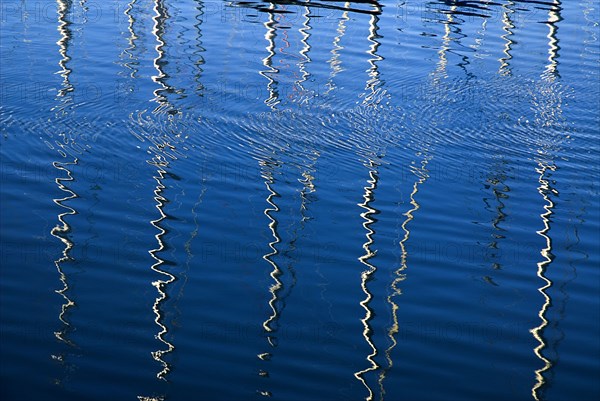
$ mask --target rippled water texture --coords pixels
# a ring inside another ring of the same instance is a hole
[[[1,3],[1,159],[0,364],[2,400],[381,400],[595,400],[600,398],[600,207],[599,203],[600,9],[597,1],[449,1],[206,1],[144,0],[91,2],[6,0]]]

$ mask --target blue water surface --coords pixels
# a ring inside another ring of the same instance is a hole
[[[600,398],[600,141],[600,8],[596,1],[373,0],[185,1],[166,0],[92,1],[5,1],[1,2],[0,145],[0,379],[2,400],[482,400],[595,400]]]

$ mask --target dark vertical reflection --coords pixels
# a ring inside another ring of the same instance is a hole
[[[515,12],[513,8],[515,4],[513,1],[509,0],[507,3],[502,5],[502,28],[505,33],[501,37],[505,42],[503,50],[504,55],[499,60],[500,64],[499,71],[501,75],[511,75],[512,71],[510,65],[510,61],[512,58],[512,53],[511,53],[514,42],[512,38],[515,27],[512,16]]]
[[[202,66],[206,63],[205,62],[203,55],[205,51],[202,40],[202,26],[204,15],[204,1],[196,0],[196,13],[195,18],[197,22],[194,26],[197,32],[196,39],[196,48],[193,53],[194,57],[195,57],[193,61],[196,68],[196,72],[194,77],[196,84],[195,92],[201,96],[203,95],[204,87],[200,80],[204,70]]]
[[[409,223],[415,218],[415,213],[419,210],[420,206],[416,198],[420,187],[429,177],[429,172],[427,169],[427,165],[430,160],[427,150],[423,150],[424,154],[419,167],[411,165],[410,169],[417,179],[413,184],[411,194],[409,195],[411,208],[404,214],[405,218],[401,224],[402,236],[399,242],[400,252],[400,259],[398,268],[393,273],[389,294],[386,299],[391,309],[392,322],[387,332],[387,336],[389,341],[389,345],[385,352],[385,357],[387,365],[380,371],[378,382],[380,389],[380,399],[383,400],[385,395],[385,389],[384,382],[387,374],[393,367],[392,351],[397,346],[396,336],[400,329],[398,318],[399,307],[395,298],[401,295],[403,291],[399,287],[400,283],[406,279],[406,274],[405,272],[408,268],[408,254],[407,243],[410,236]]]
[[[62,83],[57,95],[60,105],[57,111],[64,114],[67,108],[73,104],[73,100],[72,96],[68,96],[74,89],[70,79],[72,71],[68,64],[71,59],[69,52],[69,47],[72,37],[71,27],[72,23],[69,17],[72,11],[73,1],[65,0],[57,0],[58,30],[60,34],[60,38],[57,42],[59,49],[60,56],[59,65],[60,68],[59,73],[63,79]]]
[[[547,37],[548,39],[548,63],[544,72],[544,76],[548,79],[560,78],[560,75],[558,71],[558,62],[560,46],[559,47],[558,32],[558,22],[562,20],[561,14],[562,6],[561,1],[557,0],[553,0],[548,12],[548,19],[546,23],[549,29]]]
[[[491,235],[492,240],[487,246],[491,251],[491,256],[494,260],[500,254],[499,247],[499,242],[505,238],[505,229],[501,226],[506,218],[505,210],[505,203],[509,196],[510,188],[504,183],[507,178],[504,168],[505,160],[500,160],[497,165],[492,168],[492,173],[486,180],[485,189],[491,189],[493,197],[492,199],[484,197],[483,200],[486,206],[486,210],[493,212],[495,215],[492,221],[492,225],[493,231]],[[487,275],[483,277],[485,281],[493,285],[497,285],[491,276]],[[501,268],[501,265],[495,261],[492,264],[492,268],[496,270]]]
[[[268,225],[272,238],[268,245],[269,251],[262,257],[272,268],[270,275],[273,282],[269,287],[269,291],[271,295],[268,305],[272,312],[267,319],[263,322],[262,326],[271,350],[277,346],[277,340],[276,333],[278,329],[279,309],[279,299],[283,286],[280,276],[284,273],[274,259],[279,253],[277,246],[281,243],[276,216],[280,209],[276,203],[276,198],[280,198],[280,195],[275,191],[273,187],[275,183],[275,173],[274,169],[281,167],[281,162],[267,158],[263,158],[259,163],[263,174],[261,174],[268,192],[266,202],[268,205],[263,212],[269,221]],[[257,355],[262,361],[269,361],[272,356],[272,352],[265,352]],[[264,396],[272,396],[271,392],[264,389],[259,389],[258,393]],[[260,376],[265,377],[269,377],[269,373],[266,369],[259,372]]]
[[[470,79],[475,75],[467,69],[471,62],[468,53],[475,50],[461,43],[461,40],[468,37],[462,30],[461,26],[469,19],[478,18],[487,18],[486,15],[468,11],[464,11],[454,1],[444,1],[444,4],[449,6],[448,9],[440,9],[436,11],[441,14],[439,22],[444,25],[444,30],[443,41],[439,51],[440,59],[438,66],[440,71],[444,71],[443,79],[447,77],[446,71],[448,63],[447,54],[453,54],[459,57],[460,61],[455,65],[464,71],[465,75]],[[431,5],[436,5],[432,2]]]
[[[264,23],[266,29],[265,38],[267,41],[266,49],[268,54],[262,61],[265,69],[258,73],[268,79],[267,86],[268,98],[263,102],[272,109],[275,109],[280,102],[279,98],[278,81],[273,77],[280,72],[277,68],[273,67],[273,58],[275,55],[275,41],[277,34],[275,18],[275,13],[271,10],[275,10],[275,5],[271,2],[267,11],[268,15],[268,21]]]
[[[378,351],[372,339],[373,333],[370,323],[373,317],[374,312],[369,305],[373,297],[368,287],[368,283],[372,280],[377,268],[369,261],[376,255],[376,250],[371,249],[374,242],[373,236],[375,232],[371,226],[378,220],[374,217],[380,212],[370,204],[375,200],[375,191],[377,187],[379,179],[378,167],[381,165],[375,161],[369,161],[369,180],[366,181],[369,185],[364,187],[363,202],[358,205],[365,211],[360,214],[364,221],[362,225],[366,232],[366,242],[363,244],[364,254],[358,258],[361,264],[365,265],[365,270],[361,274],[361,288],[366,297],[359,303],[365,312],[365,316],[361,320],[363,326],[363,330],[362,334],[366,342],[371,349],[371,353],[367,357],[368,367],[353,374],[364,385],[367,390],[368,394],[365,399],[369,401],[373,400],[373,391],[363,376],[368,372],[377,370],[379,366],[374,359],[377,355]]]
[[[556,193],[556,190],[550,186],[550,179],[546,176],[547,172],[555,171],[556,167],[555,165],[539,162],[536,171],[539,175],[539,184],[538,191],[545,201],[544,212],[540,216],[543,223],[543,229],[537,232],[545,241],[545,246],[540,252],[542,259],[537,265],[537,275],[542,282],[542,286],[538,290],[543,296],[543,303],[538,315],[540,319],[540,324],[531,330],[533,337],[537,340],[538,344],[534,350],[535,355],[539,358],[543,366],[535,371],[536,381],[532,389],[532,394],[535,400],[539,400],[543,399],[543,387],[545,383],[544,373],[551,369],[552,363],[545,355],[544,351],[547,346],[547,341],[544,334],[545,330],[548,325],[548,321],[546,315],[552,303],[548,290],[552,287],[553,283],[547,276],[547,270],[554,259],[552,251],[552,240],[549,234],[551,229],[550,225],[554,207],[554,203],[551,198],[551,195]]]
[[[378,62],[382,61],[384,58],[378,54],[378,50],[381,44],[378,40],[382,37],[378,34],[379,28],[378,23],[380,19],[381,7],[378,3],[374,3],[373,6],[376,12],[370,15],[369,24],[369,33],[367,38],[370,43],[368,53],[369,57],[368,62],[370,66],[368,70],[367,70],[369,78],[366,83],[365,89],[367,93],[363,101],[366,104],[378,104],[381,100],[384,91],[381,87],[385,84],[381,80],[378,66]]]
[[[166,43],[164,39],[165,33],[165,26],[167,21],[170,16],[163,0],[155,0],[153,10],[155,14],[153,18],[154,26],[153,24],[152,32],[155,37],[157,43],[155,48],[157,55],[153,63],[158,74],[152,76],[152,80],[160,86],[154,90],[154,97],[153,101],[157,103],[157,107],[154,109],[154,113],[160,114],[165,113],[174,114],[176,112],[168,100],[168,94],[173,93],[173,88],[167,84],[168,74],[165,73],[164,68],[168,63],[165,57],[165,49]]]

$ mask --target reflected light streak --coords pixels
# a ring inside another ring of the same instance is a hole
[[[404,214],[405,218],[401,226],[404,233],[403,237],[399,242],[401,254],[400,265],[394,272],[392,283],[390,285],[391,290],[386,300],[391,307],[392,319],[392,324],[389,329],[387,334],[390,345],[385,351],[385,355],[387,366],[381,370],[378,381],[382,401],[385,394],[384,381],[387,373],[393,366],[393,361],[391,355],[393,350],[397,344],[395,337],[399,330],[398,313],[399,307],[395,301],[395,297],[401,295],[402,291],[398,287],[399,283],[405,280],[406,276],[404,272],[407,268],[408,252],[406,248],[406,244],[410,236],[410,232],[408,228],[409,223],[414,219],[414,214],[421,207],[415,198],[421,185],[430,177],[427,168],[430,157],[425,156],[421,162],[420,168],[411,167],[412,173],[417,177],[417,181],[414,182],[412,191],[410,195],[410,203],[413,207]]]
[[[273,261],[273,257],[279,253],[276,246],[282,241],[277,231],[277,221],[271,213],[278,213],[280,210],[273,200],[274,197],[281,197],[272,187],[274,183],[274,179],[271,172],[265,171],[262,176],[265,180],[265,185],[269,193],[265,201],[271,206],[265,209],[263,213],[269,220],[269,228],[274,239],[268,245],[271,251],[263,256],[263,259],[269,263],[273,268],[270,275],[274,283],[269,289],[272,296],[269,305],[272,311],[272,315],[263,323],[263,328],[269,333],[274,331],[270,324],[278,317],[278,311],[276,307],[277,297],[278,293],[282,286],[282,282],[278,279],[282,272],[278,265]],[[269,343],[271,341],[269,336]]]
[[[270,166],[272,165],[279,166],[278,162],[270,162],[262,159],[259,163],[263,171],[261,175],[269,194],[266,199],[268,205],[263,212],[270,222],[268,226],[273,239],[268,245],[270,251],[262,257],[273,268],[270,273],[273,283],[269,288],[271,297],[268,303],[272,313],[262,324],[263,328],[267,334],[267,341],[272,349],[277,345],[274,333],[277,329],[276,323],[279,318],[278,302],[280,293],[283,287],[283,283],[279,278],[282,274],[281,269],[273,259],[279,252],[276,246],[282,241],[277,230],[277,221],[271,213],[278,213],[280,209],[274,201],[274,198],[281,196],[271,187],[275,182]],[[272,353],[268,352],[257,354],[258,358],[264,361],[270,360]],[[258,390],[258,393],[264,396],[271,396],[271,391]],[[259,375],[265,377],[269,376],[268,371],[260,371]]]
[[[259,74],[268,79],[267,88],[269,97],[263,102],[273,110],[280,103],[278,89],[277,87],[278,83],[272,76],[278,73],[280,71],[272,65],[272,60],[275,55],[275,39],[277,35],[275,24],[275,13],[269,12],[268,22],[263,23],[267,31],[264,37],[268,43],[265,49],[267,50],[268,56],[262,59],[265,69],[267,70],[259,71]],[[268,10],[274,10],[275,5],[270,2]]]
[[[167,326],[162,322],[163,318],[163,314],[161,311],[161,304],[167,299],[166,287],[171,283],[175,281],[176,277],[160,268],[166,262],[158,256],[166,248],[162,238],[168,231],[159,225],[167,216],[163,210],[164,206],[168,201],[162,194],[166,187],[163,183],[167,172],[163,168],[168,166],[168,162],[164,161],[160,156],[156,156],[150,164],[157,167],[157,175],[153,176],[157,184],[154,190],[154,199],[156,203],[155,207],[159,211],[160,217],[149,222],[159,232],[154,236],[158,244],[157,248],[148,251],[155,262],[151,267],[152,270],[167,278],[152,282],[152,285],[157,289],[158,295],[153,305],[153,311],[155,315],[155,322],[159,329],[156,338],[166,346],[166,349],[152,352],[152,357],[162,365],[162,370],[157,373],[157,378],[164,380],[170,370],[170,366],[163,358],[165,354],[172,352],[175,347],[164,337],[168,332]]]
[[[157,75],[152,76],[152,80],[161,86],[153,91],[154,97],[153,101],[157,102],[158,106],[155,108],[154,113],[161,113],[171,108],[169,103],[165,94],[172,92],[172,88],[166,83],[167,74],[163,71],[165,53],[164,48],[167,45],[163,38],[165,31],[165,26],[166,20],[170,17],[164,4],[164,0],[155,0],[153,10],[156,15],[152,18],[154,23],[153,26],[152,31],[157,43],[155,46],[157,56],[153,61],[153,65],[157,72]]]
[[[501,75],[511,75],[512,73],[509,62],[512,58],[512,47],[514,43],[511,37],[514,35],[513,30],[515,26],[512,20],[512,15],[515,11],[511,8],[515,3],[509,0],[507,4],[502,4],[502,28],[505,33],[501,37],[505,42],[503,50],[504,56],[499,59],[500,64],[499,71]]]
[[[63,269],[62,264],[72,259],[69,254],[74,245],[67,235],[71,232],[71,227],[65,219],[67,216],[77,214],[76,210],[71,207],[64,204],[64,202],[80,197],[66,186],[63,182],[67,181],[70,182],[75,181],[70,170],[65,166],[78,164],[78,160],[76,157],[73,162],[61,163],[57,162],[53,162],[53,166],[57,169],[66,173],[67,178],[55,177],[55,182],[60,190],[68,195],[62,198],[53,199],[54,203],[67,211],[58,215],[59,224],[50,231],[51,235],[58,239],[63,243],[65,247],[60,258],[54,261],[63,288],[54,291],[63,297],[64,303],[59,314],[59,319],[64,326],[61,330],[54,333],[57,339],[74,347],[75,344],[67,338],[67,334],[71,329],[71,325],[66,318],[66,312],[77,304],[68,296],[69,287],[68,278]]]
[[[552,251],[552,240],[548,234],[550,230],[550,222],[553,214],[554,204],[549,195],[558,192],[549,186],[549,180],[545,178],[546,171],[556,171],[556,166],[552,165],[547,165],[540,162],[536,171],[539,175],[539,181],[540,185],[537,189],[540,194],[544,199],[546,203],[544,207],[545,212],[540,215],[543,222],[544,228],[536,233],[545,239],[546,245],[540,252],[543,259],[537,265],[537,276],[542,280],[543,285],[537,290],[542,294],[544,301],[538,315],[541,321],[540,325],[530,330],[531,334],[537,340],[539,344],[534,350],[535,354],[545,366],[535,371],[536,382],[532,389],[532,395],[535,400],[541,400],[540,393],[545,383],[543,373],[552,368],[552,363],[549,359],[545,357],[543,352],[547,345],[544,336],[544,329],[549,325],[545,315],[552,303],[547,291],[553,284],[551,280],[546,276],[547,269],[554,259]]]
[[[311,47],[308,41],[311,35],[310,31],[312,28],[310,24],[310,15],[311,11],[309,6],[305,6],[303,15],[304,21],[299,31],[301,35],[301,42],[303,46],[299,53],[302,57],[302,59],[298,64],[301,75],[301,78],[295,82],[301,93],[302,97],[308,92],[303,86],[303,85],[311,75],[306,69],[306,64],[310,63],[312,60],[309,55]],[[308,102],[308,98],[304,99],[299,103]]]
[[[333,43],[333,47],[331,51],[332,57],[328,61],[331,70],[329,78],[326,84],[327,89],[326,93],[328,93],[336,87],[333,81],[336,75],[342,71],[342,63],[340,59],[340,52],[344,47],[340,45],[341,40],[345,34],[346,28],[346,23],[350,20],[349,15],[349,11],[347,10],[343,12],[342,16],[339,20],[337,29],[336,30],[337,34],[334,38]],[[344,8],[349,8],[351,4],[347,1],[344,5]]]
[[[371,216],[380,213],[369,204],[374,200],[374,192],[377,187],[379,177],[377,170],[379,165],[369,160],[369,180],[367,181],[370,185],[364,187],[365,192],[363,196],[364,201],[357,205],[366,210],[360,214],[364,221],[362,225],[366,231],[366,242],[363,244],[364,254],[357,259],[367,268],[361,274],[361,288],[365,295],[365,299],[360,302],[361,307],[365,310],[365,317],[361,319],[363,326],[363,337],[371,349],[371,353],[366,358],[370,366],[360,371],[354,373],[355,378],[361,382],[369,392],[365,400],[370,401],[373,399],[373,391],[363,376],[368,372],[377,370],[379,366],[374,359],[377,356],[378,352],[372,340],[372,330],[370,326],[370,321],[374,315],[369,305],[373,297],[368,288],[367,284],[372,278],[377,269],[369,260],[376,255],[376,251],[371,250],[371,247],[374,242],[373,237],[375,232],[370,226],[377,220]]]
[[[371,43],[368,51],[367,52],[370,57],[368,60],[370,66],[368,70],[369,79],[366,84],[365,89],[370,92],[363,101],[364,104],[377,104],[380,102],[380,98],[385,95],[385,90],[381,88],[382,84],[377,63],[385,59],[377,53],[378,50],[381,44],[377,39],[382,37],[378,33],[379,28],[378,24],[379,20],[379,13],[381,13],[381,6],[376,3],[372,5],[376,8],[377,14],[371,14],[369,21],[369,34],[368,39]]]
[[[67,195],[65,197],[53,199],[53,202],[65,211],[57,216],[59,224],[52,229],[50,234],[61,241],[64,247],[59,258],[54,263],[59,275],[59,279],[62,285],[62,289],[54,290],[64,299],[58,318],[62,325],[61,329],[53,333],[56,338],[60,341],[72,346],[77,346],[67,336],[74,329],[67,318],[68,311],[77,304],[68,294],[70,289],[67,275],[64,270],[63,264],[71,260],[70,253],[75,244],[67,236],[71,231],[71,227],[66,220],[66,216],[78,214],[76,210],[63,203],[79,197],[76,193],[66,186],[63,182],[73,182],[74,178],[68,166],[78,165],[79,160],[75,157],[72,162],[53,162],[53,166],[62,172],[66,173],[66,177],[56,177],[54,180],[59,189]],[[67,66],[71,58],[68,53],[72,34],[70,27],[72,23],[68,19],[72,6],[72,2],[57,0],[58,30],[61,36],[57,43],[59,49],[60,59],[58,63],[60,69],[57,73],[63,78],[61,88],[56,95],[56,99],[59,104],[52,109],[60,112],[56,115],[60,118],[65,116],[67,106],[73,103],[72,93],[75,89],[70,80],[71,69]],[[64,355],[53,356],[53,358],[62,362],[64,361]],[[59,153],[64,157],[68,155],[60,149]],[[59,135],[66,137],[66,132]],[[60,146],[60,142],[55,142]]]
[[[57,96],[64,99],[60,108],[63,113],[68,104],[72,104],[73,100],[71,97],[65,98],[67,94],[68,94],[74,90],[72,83],[70,81],[70,74],[72,73],[72,69],[68,67],[69,62],[71,58],[68,53],[70,41],[72,37],[72,33],[70,27],[73,23],[68,19],[72,6],[72,1],[57,0],[58,28],[57,28],[60,34],[60,39],[56,42],[59,47],[59,51],[61,58],[59,62],[60,71],[57,71],[63,79],[62,86],[59,90]]]
[[[442,46],[438,52],[439,58],[435,74],[434,83],[439,83],[440,79],[448,77],[447,72],[447,66],[448,62],[447,58],[447,54],[450,49],[450,44],[452,40],[451,35],[452,31],[451,27],[454,23],[454,14],[458,6],[452,5],[448,13],[444,13],[447,19],[444,25],[444,35],[442,39]]]
[[[131,78],[136,78],[138,69],[135,67],[138,63],[134,55],[137,46],[135,42],[139,39],[134,30],[135,19],[131,13],[135,5],[138,0],[132,0],[128,5],[124,12],[127,17],[128,23],[128,29],[129,33],[128,42],[128,47],[123,51],[131,61],[124,63],[125,67],[129,69]]]

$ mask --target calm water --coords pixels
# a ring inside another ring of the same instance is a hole
[[[599,204],[600,10],[597,1],[323,1],[26,1],[7,1],[1,3],[1,281],[1,394],[3,400],[335,400],[590,400],[600,398],[600,208]]]

